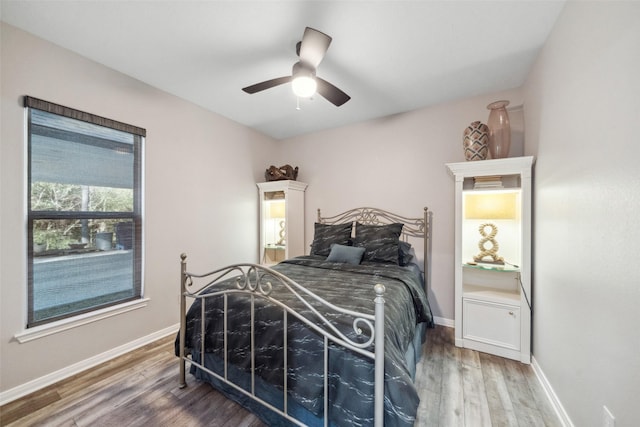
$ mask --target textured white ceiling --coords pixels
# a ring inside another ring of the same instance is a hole
[[[533,62],[561,11],[565,1],[303,1],[170,1],[38,1],[2,0],[0,14],[2,20],[114,69],[276,138],[280,139],[468,97],[518,87],[523,83]],[[299,111],[289,84],[251,95],[242,92],[240,88],[268,79],[289,75],[296,60],[295,45],[308,25],[334,37],[317,74],[343,90],[353,98],[339,108],[318,96],[311,100],[301,100]]]

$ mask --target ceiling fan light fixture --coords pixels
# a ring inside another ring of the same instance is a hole
[[[308,76],[296,76],[292,81],[292,89],[294,94],[299,97],[304,98],[308,98],[312,96],[316,93],[317,88],[317,84],[316,80],[312,77]]]
[[[338,107],[350,100],[350,96],[332,84],[316,75],[317,66],[323,59],[332,40],[330,36],[312,28],[306,27],[302,39],[296,46],[296,52],[300,60],[293,65],[291,75],[275,78],[242,88],[244,92],[252,94],[287,83],[291,83],[293,93],[298,97],[298,106],[300,98],[310,98],[317,93],[334,105]]]

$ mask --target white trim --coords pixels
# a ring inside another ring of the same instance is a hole
[[[536,359],[532,355],[531,365],[535,374],[544,390],[550,402],[562,424],[565,427],[575,427],[555,392],[542,370]]]
[[[435,324],[447,327],[453,328],[455,325],[454,319],[450,319],[441,317],[434,316],[433,319]]]
[[[514,349],[505,347],[504,343],[495,342],[491,342],[481,338],[481,341],[472,337],[466,337],[460,340],[461,344],[459,347],[465,348],[481,352],[492,354],[502,357],[522,362],[529,365],[530,361],[521,352],[519,349]],[[456,340],[456,345],[458,346],[458,340]]]
[[[145,270],[146,247],[145,243],[146,227],[145,204],[146,206],[145,197],[146,190],[145,187],[146,183],[145,176],[145,169],[146,159],[145,155],[146,151],[146,137],[140,136],[141,140],[140,147],[140,180],[140,186],[139,190],[140,194],[140,210],[141,226],[140,233],[141,233],[139,246],[140,260],[140,265],[141,269],[140,274],[140,295],[145,296]]]
[[[173,325],[110,350],[64,368],[0,393],[0,406],[4,405],[12,401],[36,391],[93,367],[122,355],[162,338],[177,332],[179,328],[179,323]]]
[[[110,317],[141,308],[145,307],[150,298],[143,298],[138,300],[123,303],[69,318],[24,330],[15,334],[14,338],[21,344],[83,325],[101,320]]]
[[[27,284],[28,278],[28,224],[28,213],[29,177],[29,145],[28,140],[29,108],[23,108],[24,119],[23,124],[23,166],[22,170],[23,174],[22,209],[22,234],[21,245],[15,249],[20,251],[23,255],[21,258],[22,271],[24,275],[22,279],[22,294],[23,308],[22,312],[23,326],[29,323],[27,306],[28,296],[28,288]]]

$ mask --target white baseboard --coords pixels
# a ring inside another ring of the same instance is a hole
[[[536,359],[532,355],[531,361],[531,365],[538,379],[561,422],[564,427],[575,427],[568,415],[563,406],[543,372]]]
[[[8,390],[0,393],[0,406],[67,378],[136,349],[166,336],[177,333],[180,324],[176,324],[171,326],[110,350],[64,368]]]
[[[453,319],[449,319],[440,317],[434,316],[434,322],[435,324],[452,328],[455,327],[455,323]]]

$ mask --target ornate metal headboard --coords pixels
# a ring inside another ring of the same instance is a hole
[[[379,225],[398,223],[404,224],[400,238],[404,241],[408,241],[409,237],[422,238],[424,245],[424,250],[423,254],[424,262],[423,271],[425,279],[425,287],[429,277],[428,270],[428,254],[430,233],[429,232],[429,212],[427,207],[424,208],[423,216],[420,218],[414,218],[406,217],[377,208],[361,207],[363,208],[354,208],[334,216],[323,217],[319,208],[317,211],[317,222],[324,224],[342,224],[350,222],[354,223],[358,222],[362,224]]]
[[[380,209],[376,208],[362,207],[364,208],[355,208],[334,216],[326,217],[322,217],[320,208],[318,211],[318,222],[325,224],[342,224],[350,222],[358,222],[362,224],[379,225],[398,223],[403,223],[404,225],[402,232],[401,239],[406,241],[409,236],[420,238],[428,238],[428,208],[424,207],[424,214],[422,218],[409,218]]]

